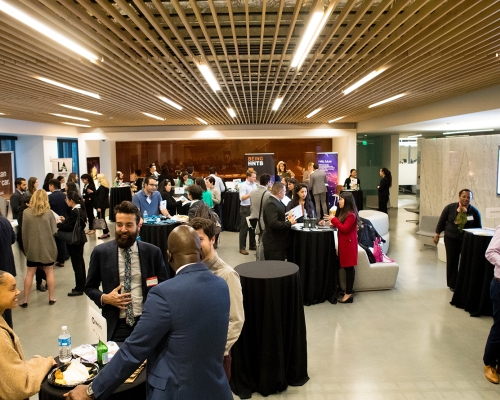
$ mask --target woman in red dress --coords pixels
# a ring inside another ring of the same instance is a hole
[[[359,217],[354,198],[350,192],[344,192],[340,194],[339,203],[340,212],[338,218],[334,216],[331,220],[331,224],[335,226],[338,230],[338,251],[340,263],[340,267],[343,268],[346,274],[346,288],[345,293],[340,303],[353,303],[353,289],[355,274],[354,266],[356,266],[358,261],[358,242],[357,231],[359,224]]]

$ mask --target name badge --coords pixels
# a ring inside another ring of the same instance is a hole
[[[467,216],[467,221],[473,221],[474,219],[475,218],[471,215],[469,216]]]
[[[146,279],[146,283],[147,287],[152,287],[158,285],[158,280],[157,276],[155,276]]]

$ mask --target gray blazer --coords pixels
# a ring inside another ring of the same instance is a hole
[[[270,195],[270,192],[265,186],[259,185],[257,189],[251,192],[250,196],[251,208],[251,213],[250,218],[259,218],[259,212],[261,205],[263,206]],[[260,224],[262,231],[265,227],[263,215],[263,209],[261,213]],[[261,204],[261,199],[263,200]]]
[[[328,190],[326,186],[327,180],[325,171],[321,170],[322,169],[318,169],[311,173],[310,180],[310,184],[314,195],[324,193]]]

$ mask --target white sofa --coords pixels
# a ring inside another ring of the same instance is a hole
[[[366,219],[370,220],[370,221],[379,234],[379,235],[383,237],[386,242],[382,244],[384,254],[388,253],[390,241],[389,222],[388,215],[382,212],[374,210],[359,210],[359,216]]]

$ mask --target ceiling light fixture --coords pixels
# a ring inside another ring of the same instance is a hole
[[[5,115],[5,113],[0,113],[0,115]]]
[[[368,107],[371,108],[372,108],[386,103],[400,98],[406,95],[406,93],[403,93],[386,99],[379,102],[373,104]]]
[[[369,81],[373,79],[380,74],[385,71],[385,67],[380,69],[376,70],[367,75],[343,91],[343,94],[346,95],[350,93]]]
[[[92,111],[76,107],[68,105],[62,104],[58,104],[66,108],[73,109],[79,111],[93,114],[98,115],[102,115],[104,114],[94,111]]]
[[[465,133],[485,132],[494,131],[494,130],[492,127],[491,129],[487,129],[471,130],[456,131],[448,132],[443,132],[443,135],[449,135]]]
[[[48,113],[50,114],[58,117],[65,118],[73,119],[83,121],[89,121],[89,119],[77,117],[61,114],[52,113]]]
[[[227,108],[227,110],[229,114],[232,118],[235,118],[236,116],[236,114],[233,108]]]
[[[203,124],[208,125],[208,124],[209,123],[204,120],[200,118],[196,117],[197,120]]]
[[[319,108],[314,110],[305,117],[308,118],[309,118],[315,115],[320,111],[321,111],[321,108]]]
[[[334,7],[333,6],[338,2],[330,2],[330,6],[324,11],[323,2],[319,1],[316,8],[313,11],[309,19],[308,25],[303,34],[302,38],[293,58],[291,65],[292,68],[300,68],[326,23],[332,12]]]
[[[210,86],[214,92],[217,91],[221,90],[221,88],[215,76],[207,63],[203,62],[201,62],[197,64],[198,68],[204,77],[207,82]]]
[[[145,115],[151,118],[152,118],[163,121],[166,119],[149,113],[143,112],[141,112]]]
[[[62,35],[46,25],[33,18],[29,15],[14,7],[2,0],[0,0],[0,10],[14,18],[39,32],[53,40],[72,51],[78,54],[92,62],[95,62],[99,60],[98,56],[85,49],[74,41]]]
[[[62,88],[82,94],[88,96],[98,99],[100,99],[100,98],[99,94],[94,93],[87,91],[75,88],[56,81],[51,80],[51,79],[40,77],[34,77],[37,79],[42,81]]]
[[[283,100],[284,99],[279,97],[277,98],[276,98],[274,102],[272,107],[272,111],[277,111],[279,108]]]
[[[411,135],[407,137],[409,138],[413,138],[420,137],[423,135],[421,134],[417,134],[415,135]]]
[[[332,123],[344,118],[346,116],[341,116],[343,117],[339,117],[328,121],[328,123]]]
[[[181,110],[183,109],[182,106],[163,96],[159,96],[159,99],[170,105],[175,108],[179,110]]]
[[[67,122],[62,122],[62,124],[70,125],[80,127],[90,127],[92,126],[86,125],[73,123]]]

